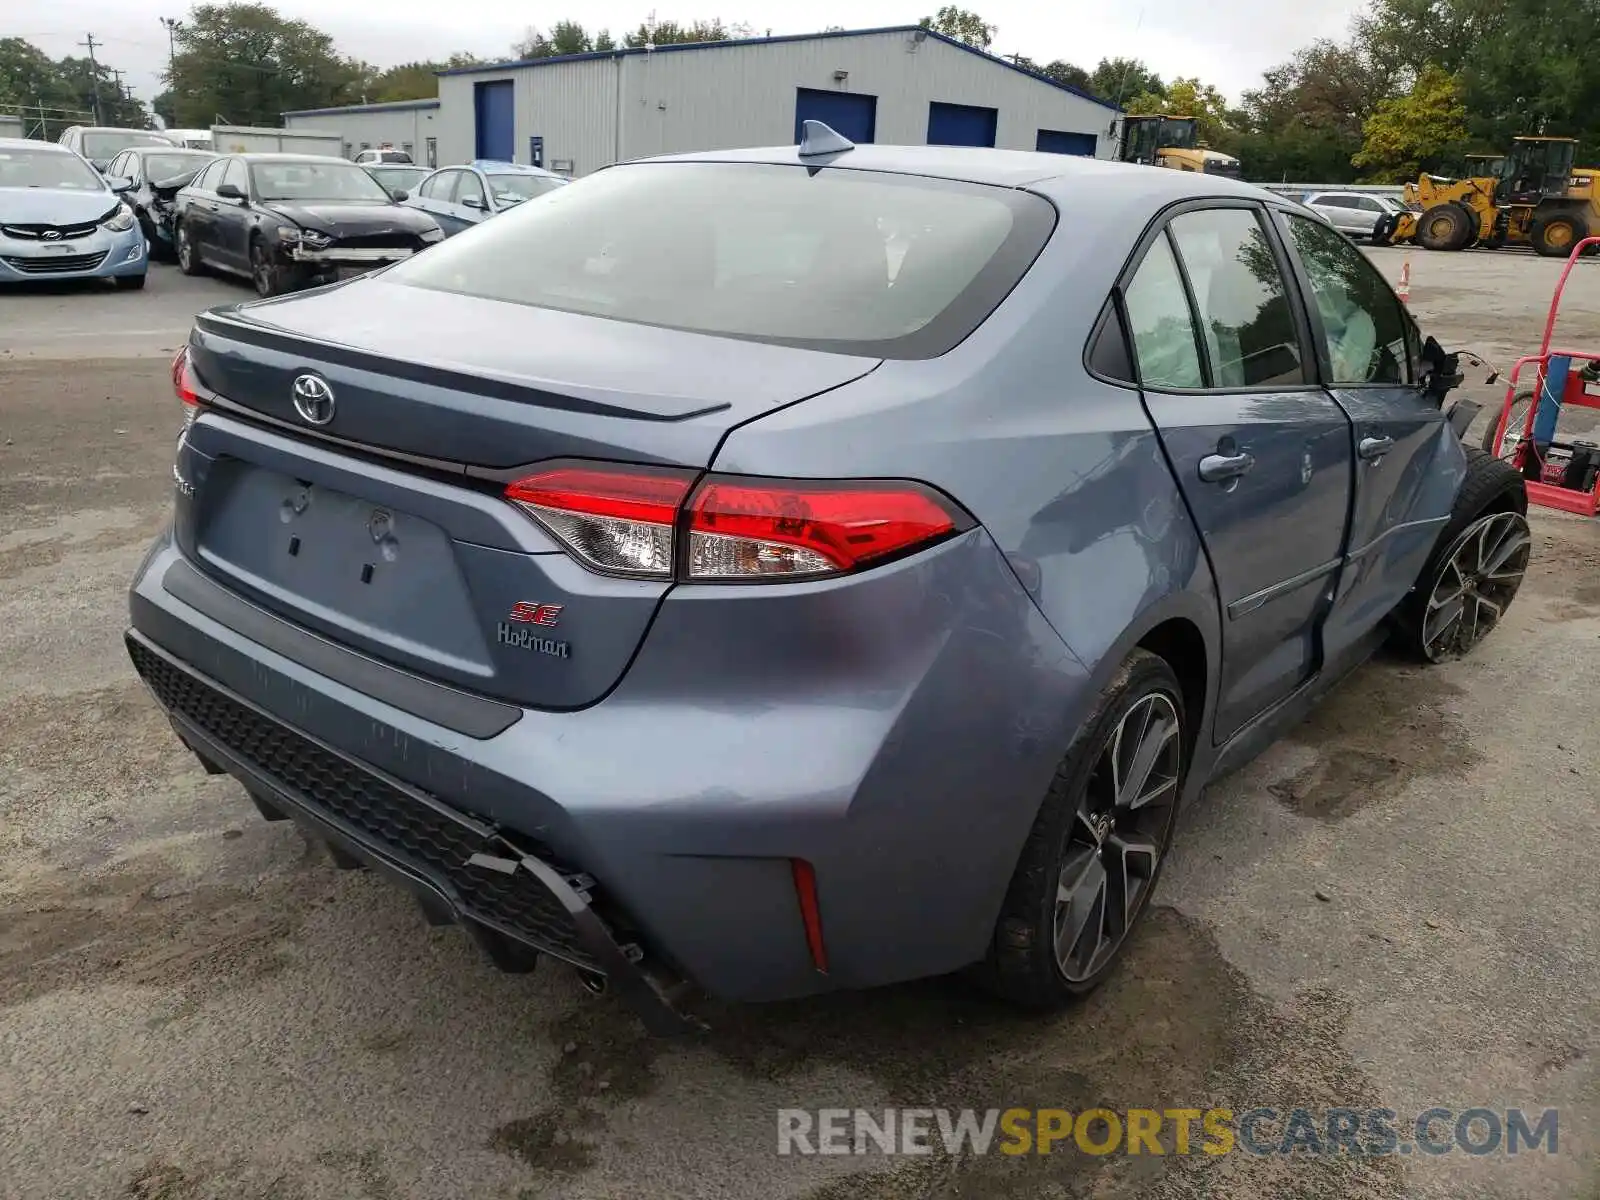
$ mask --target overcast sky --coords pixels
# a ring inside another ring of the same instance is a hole
[[[1343,35],[1361,0],[1232,0],[1232,4],[1189,0],[1136,0],[1108,6],[1103,0],[969,0],[966,4],[999,28],[993,52],[1025,54],[1042,63],[1058,57],[1091,70],[1100,57],[1141,56],[1162,76],[1195,75],[1215,84],[1234,101],[1268,69],[1314,37]],[[667,0],[586,0],[563,7],[447,0],[284,0],[274,6],[285,15],[306,19],[332,35],[343,53],[383,66],[464,51],[488,57],[504,56],[530,22],[545,28],[568,15],[592,29],[631,30],[650,15],[685,22],[719,15],[725,23],[745,22],[763,34],[806,33],[834,24],[854,28],[910,23],[938,7],[939,0],[917,7],[884,0],[815,0],[805,6],[773,0],[690,0],[681,7]],[[96,56],[123,71],[135,94],[148,102],[162,88],[157,75],[166,60],[167,42],[160,16],[184,17],[186,4],[159,0],[53,0],[11,7],[0,36],[24,36],[54,57],[85,52],[78,44],[88,31],[105,44]]]

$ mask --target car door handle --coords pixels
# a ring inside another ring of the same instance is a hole
[[[1359,456],[1366,461],[1377,461],[1393,449],[1394,443],[1392,438],[1385,436],[1369,437],[1361,439],[1358,445]]]
[[[1237,478],[1252,469],[1255,464],[1254,456],[1247,452],[1240,452],[1232,455],[1213,454],[1203,457],[1199,462],[1199,475],[1202,480],[1208,482],[1224,482]]]

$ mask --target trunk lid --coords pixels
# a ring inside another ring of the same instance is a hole
[[[179,489],[179,544],[201,569],[268,610],[354,649],[436,679],[532,707],[579,708],[604,696],[632,658],[669,583],[599,576],[578,564],[537,524],[501,497],[502,486],[542,460],[571,457],[704,469],[729,428],[774,409],[861,377],[880,360],[704,336],[382,283],[372,277],[305,295],[201,315],[189,343],[199,381],[220,397],[185,437],[178,466],[192,493]],[[334,400],[327,423],[314,427],[295,409],[294,382],[305,374],[324,380]]]

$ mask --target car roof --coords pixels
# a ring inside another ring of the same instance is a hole
[[[76,157],[81,157],[74,151],[57,143],[40,141],[35,139],[0,137],[0,149],[24,149],[41,150]]]
[[[218,154],[217,157],[226,157],[242,159],[248,162],[318,163],[340,163],[346,165],[357,165],[345,159],[330,155],[304,154],[277,152],[239,152],[230,154]]]
[[[1234,197],[1261,200],[1274,196],[1262,188],[1219,176],[1071,155],[972,147],[867,145],[836,153],[800,158],[797,146],[689,153],[632,160],[636,163],[699,162],[762,163],[897,173],[1016,188],[1027,187],[1049,194],[1070,192],[1074,207],[1088,204],[1113,208],[1142,200],[1159,207],[1191,197]]]
[[[173,153],[211,157],[223,157],[217,151],[196,147],[189,147],[173,144],[168,146],[140,145],[126,147],[118,153],[142,154],[147,153],[164,154]]]
[[[504,161],[479,159],[467,164],[470,168],[486,173],[507,174],[525,174],[541,176],[560,177],[548,170],[530,165]]]

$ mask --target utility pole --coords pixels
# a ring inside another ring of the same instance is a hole
[[[182,24],[181,20],[162,16],[159,21],[166,28],[169,39],[169,69],[167,82],[169,89],[173,86],[173,76],[175,72],[175,32]]]
[[[92,33],[87,33],[85,42],[78,44],[86,47],[91,65],[91,79],[93,90],[93,106],[96,125],[103,123],[102,118],[98,80],[98,67],[94,53],[96,44]]]

